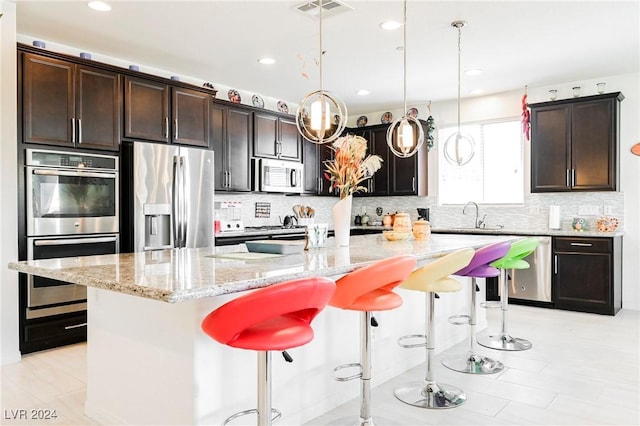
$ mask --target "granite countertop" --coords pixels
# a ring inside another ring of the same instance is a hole
[[[328,238],[327,247],[278,257],[270,257],[260,260],[228,259],[228,255],[215,248],[187,249],[177,249],[114,255],[104,255],[16,262],[9,263],[9,269],[64,281],[172,303],[233,293],[262,287],[285,280],[311,276],[336,276],[347,273],[371,262],[401,254],[413,254],[421,261],[442,256],[458,249],[470,247],[477,248],[493,242],[509,240],[515,237],[483,235],[433,235],[426,241],[386,241],[380,233],[351,237],[349,247],[335,247],[333,238]],[[233,247],[237,252],[246,251],[246,247],[242,244]]]

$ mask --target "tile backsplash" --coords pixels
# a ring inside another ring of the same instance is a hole
[[[595,229],[596,220],[606,212],[611,211],[607,216],[617,217],[620,222],[619,230],[624,229],[624,194],[620,192],[584,192],[580,193],[561,193],[527,194],[523,205],[480,205],[480,219],[486,214],[485,222],[488,228],[501,225],[508,229],[527,230],[548,230],[549,206],[560,205],[562,229],[570,229],[573,217],[584,217],[590,229]],[[279,194],[238,193],[230,194],[217,192],[214,201],[242,201],[242,218],[245,226],[278,225],[284,216],[293,214],[292,206],[299,204],[310,206],[315,210],[315,222],[320,223],[328,223],[332,229],[331,207],[337,202],[337,197],[299,196],[290,196]],[[353,199],[352,215],[361,214],[364,209],[372,220],[383,219],[376,214],[377,207],[382,207],[383,213],[404,211],[410,214],[412,222],[418,218],[416,208],[430,208],[430,221],[433,227],[441,228],[452,227],[472,227],[475,219],[475,209],[467,209],[467,215],[462,214],[462,206],[437,206],[436,197],[398,196],[396,197],[357,197]],[[270,218],[255,218],[256,203],[270,202]]]

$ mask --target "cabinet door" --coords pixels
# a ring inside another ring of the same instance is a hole
[[[172,142],[185,145],[204,147],[209,147],[209,107],[211,99],[209,94],[193,90],[181,88],[173,88],[172,107],[173,118],[172,129],[173,129]]]
[[[169,85],[131,77],[125,77],[125,131],[124,136],[129,138],[144,139],[162,142],[169,142]]]
[[[571,134],[571,107],[567,105],[560,105],[536,109],[532,109],[531,132],[531,192],[551,192],[566,191],[570,189],[571,171],[571,150],[570,146]]]
[[[31,54],[25,54],[23,68],[23,142],[32,143],[70,146],[74,145],[75,134],[74,77],[74,65],[67,62],[43,57]]]
[[[318,191],[318,195],[324,195],[339,196],[339,192],[334,191],[332,192],[328,192],[331,186],[331,182],[324,177],[325,169],[324,161],[333,159],[334,155],[332,150],[330,148],[330,144],[322,144],[318,146],[318,168],[319,166],[318,175],[319,179],[318,182],[319,186]]]
[[[379,155],[383,160],[381,168],[372,176],[374,177],[362,183],[366,186],[369,186],[369,195],[387,195],[389,192],[389,182],[394,180],[390,175],[391,166],[390,164],[390,152],[386,140],[386,128],[370,131],[369,134],[369,147],[368,154],[375,155]]]
[[[316,144],[307,140],[303,140],[303,158],[304,170],[303,189],[305,193],[317,194],[319,190],[320,184],[319,179],[321,179],[320,172],[318,154],[319,145]]]
[[[227,108],[217,104],[212,104],[210,111],[210,139],[211,147],[214,152],[214,190],[226,190],[226,168],[228,155],[226,151],[226,118]]]
[[[572,185],[573,189],[586,190],[616,190],[616,178],[615,173],[616,167],[615,148],[616,132],[613,123],[615,99],[609,98],[581,103],[577,103],[573,106],[572,117],[572,132],[571,145],[572,167],[574,175]]]
[[[121,117],[120,75],[116,73],[79,65],[76,74],[76,110],[77,142],[79,147],[118,151],[121,135],[120,129]]]
[[[554,242],[555,246],[554,255],[554,296],[555,308],[566,309],[605,314],[611,314],[613,309],[612,256],[613,256],[610,239],[592,239],[556,238]]]
[[[277,116],[256,112],[254,115],[254,128],[253,151],[253,155],[256,157],[277,158],[277,150],[276,143],[278,139],[277,130]]]
[[[296,123],[294,120],[281,117],[278,119],[279,129],[280,158],[287,160],[298,161],[302,161],[301,146],[301,136],[297,128]]]
[[[251,191],[251,159],[249,149],[251,139],[253,135],[252,116],[251,111],[229,108],[226,121],[226,141],[228,152],[228,162],[227,166],[228,176],[228,184],[227,189],[234,191]]]

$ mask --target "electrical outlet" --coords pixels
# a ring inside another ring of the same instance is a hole
[[[613,214],[613,210],[612,206],[604,206],[604,215],[611,215]]]
[[[599,206],[585,205],[583,206],[578,206],[578,213],[579,215],[590,216],[597,216],[599,213]]]
[[[529,209],[529,214],[533,215],[537,215],[540,214],[540,207],[538,206],[530,206]]]

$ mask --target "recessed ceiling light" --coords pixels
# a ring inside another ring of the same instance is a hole
[[[476,76],[482,74],[482,70],[480,69],[469,69],[465,71],[465,75],[470,76]]]
[[[360,96],[365,96],[370,94],[370,91],[365,89],[361,89],[357,91],[356,94]]]
[[[260,58],[259,57],[258,62],[265,65],[271,65],[275,63],[276,62],[275,59],[269,57],[263,57],[265,58]]]
[[[401,27],[402,23],[395,21],[385,21],[379,24],[379,25],[381,29],[386,30],[395,30]]]
[[[92,1],[88,3],[89,7],[97,11],[110,11],[112,7],[108,4],[102,1]]]

